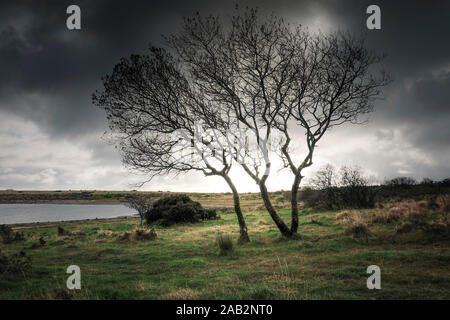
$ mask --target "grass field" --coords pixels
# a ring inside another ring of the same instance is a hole
[[[282,239],[267,213],[261,210],[245,211],[252,243],[237,246],[238,228],[234,213],[221,213],[221,219],[188,225],[180,225],[166,228],[156,227],[157,240],[118,240],[119,235],[138,226],[138,219],[120,219],[64,223],[56,225],[32,226],[22,229],[27,240],[0,245],[1,251],[6,254],[24,250],[32,259],[32,270],[23,277],[0,278],[0,299],[58,299],[63,298],[86,299],[450,299],[450,247],[448,238],[437,238],[416,229],[403,234],[396,232],[397,223],[381,223],[369,222],[376,213],[374,209],[355,212],[362,219],[367,218],[370,233],[367,242],[346,233],[349,224],[335,212],[316,212],[302,211],[300,219],[301,238],[294,240]],[[66,267],[74,264],[81,268],[81,290],[66,290]],[[381,269],[381,290],[368,290],[366,286],[368,265],[378,265]],[[217,233],[232,235],[235,246],[234,253],[221,257],[216,241]],[[58,236],[57,225],[73,233],[68,235]],[[289,219],[289,209],[278,209],[283,218]],[[429,219],[439,219],[443,213],[429,212]],[[39,245],[39,237],[45,239],[45,245]]]
[[[97,191],[93,190],[77,191],[27,191],[5,190],[0,190],[0,203],[49,203],[72,204],[82,203],[92,204],[125,203],[129,201],[132,196],[139,195],[146,195],[154,199],[157,199],[163,196],[169,195],[180,194],[175,192],[153,191]],[[198,201],[203,205],[218,208],[229,209],[233,208],[232,193],[183,193],[191,197],[194,201]],[[263,208],[263,203],[259,193],[244,193],[240,195],[242,209],[253,210],[259,208]],[[274,204],[279,206],[284,201],[283,192],[280,191],[271,193],[275,202]]]

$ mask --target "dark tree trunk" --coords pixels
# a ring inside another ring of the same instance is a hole
[[[288,238],[292,236],[292,233],[284,222],[279,216],[276,211],[273,207],[271,203],[267,189],[265,185],[265,180],[263,179],[259,184],[261,196],[264,202],[265,206],[271,217],[279,229],[282,235]]]
[[[235,187],[228,175],[223,175],[224,178],[228,184],[232,191],[233,195],[234,207],[236,215],[237,215],[238,221],[240,228],[240,236],[238,242],[239,243],[245,243],[250,242],[250,238],[249,238],[246,224],[242,211],[241,211],[239,195],[236,188]]]
[[[291,193],[291,231],[293,234],[297,233],[298,229],[298,191],[301,180],[301,175],[299,174],[295,176],[294,182],[292,186]]]

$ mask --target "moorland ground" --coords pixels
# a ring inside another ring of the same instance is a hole
[[[1,252],[9,255],[23,250],[32,260],[31,269],[21,276],[0,277],[0,299],[59,299],[63,298],[86,299],[450,299],[450,245],[448,234],[440,234],[414,224],[408,215],[396,212],[403,208],[395,203],[387,203],[373,209],[337,211],[317,211],[302,209],[300,217],[300,238],[292,240],[283,239],[265,210],[244,202],[251,243],[236,245],[239,230],[234,212],[224,209],[220,219],[193,224],[178,225],[164,228],[156,226],[157,238],[153,240],[123,239],[123,234],[136,228],[140,224],[137,218],[83,221],[52,224],[36,224],[16,226],[16,231],[24,232],[25,240],[0,245]],[[82,290],[66,290],[66,267],[74,264],[81,268]],[[369,265],[378,265],[381,269],[381,290],[369,290],[366,285],[367,275],[366,270]],[[421,215],[429,225],[442,225],[449,215],[438,208],[424,210]],[[234,252],[220,256],[216,238],[219,233],[231,236],[234,242]],[[278,211],[284,219],[289,220],[290,212],[280,201]],[[361,223],[367,232],[362,236],[356,231]],[[57,226],[67,231],[59,236]],[[421,205],[414,201],[408,203],[417,208]],[[260,200],[246,199],[252,204]],[[45,245],[40,243],[40,238],[45,239]],[[212,195],[210,201],[218,203]]]

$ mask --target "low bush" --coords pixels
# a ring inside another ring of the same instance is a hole
[[[436,202],[440,210],[444,212],[445,213],[450,213],[450,194],[445,194],[447,195],[441,195],[436,198]]]
[[[321,190],[316,190],[310,187],[304,187],[299,191],[298,196],[299,200],[303,202],[304,206],[311,208],[319,209],[323,208],[326,209],[327,205],[325,204],[323,199]]]
[[[31,259],[27,256],[25,252],[21,251],[22,252],[10,255],[3,254],[0,250],[0,275],[10,278],[12,277],[23,276],[30,270],[31,266]]]
[[[142,227],[142,225],[143,221],[147,212],[152,209],[153,204],[153,200],[149,197],[144,195],[139,195],[131,198],[128,203],[128,207],[137,211],[139,215],[140,219],[140,223]]]
[[[422,225],[421,228],[425,234],[429,237],[434,238],[439,238],[446,239],[450,238],[450,225],[449,223],[441,222],[434,222],[432,223],[427,223]]]
[[[426,218],[427,210],[427,201],[416,201],[412,200],[410,201],[403,201],[399,202],[386,210],[381,210],[373,217],[372,222],[379,223],[387,224],[398,221],[403,220],[407,220],[414,224],[419,224]]]
[[[23,233],[18,232],[14,232],[10,226],[8,225],[0,225],[0,241],[5,244],[7,244],[11,243],[15,241],[20,241],[25,239],[25,237]]]
[[[217,237],[217,243],[219,247],[219,255],[223,256],[226,255],[231,255],[234,251],[234,249],[232,239],[229,235],[225,235],[219,234]]]
[[[346,231],[346,234],[350,234],[353,238],[358,239],[364,239],[367,244],[368,240],[368,236],[371,234],[370,233],[367,223],[360,217],[356,216],[354,216],[351,222]]]
[[[304,188],[299,193],[299,199],[303,201],[305,206],[317,209],[332,210],[350,208],[371,208],[375,207],[376,188],[369,185],[369,178],[365,177],[359,167],[351,167],[343,166],[338,173],[332,165],[327,165],[317,171],[315,176],[311,181],[314,188]]]
[[[148,225],[153,224],[158,224],[164,226],[168,226],[179,223],[193,223],[205,220],[218,219],[216,210],[203,208],[200,203],[193,201],[186,195],[170,195],[172,196],[167,196],[160,199],[154,203],[152,209],[146,212],[145,217],[146,222]]]
[[[62,227],[60,226],[58,226],[57,229],[58,236],[62,236],[67,235],[70,233]]]
[[[85,235],[85,232],[81,231],[69,231],[60,226],[57,227],[57,232],[58,236],[70,236]]]
[[[406,233],[408,233],[414,230],[414,228],[413,224],[409,223],[410,222],[405,222],[396,228],[396,232],[399,234]]]

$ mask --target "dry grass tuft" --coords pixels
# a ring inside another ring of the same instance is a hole
[[[113,235],[113,231],[109,230],[104,230],[102,229],[97,231],[98,235],[105,236],[109,236]]]
[[[130,231],[128,231],[118,237],[119,240],[129,241],[134,240],[154,240],[157,238],[157,234],[155,230],[153,229],[135,228],[134,230]]]
[[[85,232],[81,231],[74,231],[70,232],[70,235],[85,235]]]
[[[448,195],[443,195],[439,196],[436,198],[436,202],[439,206],[439,209],[445,213],[450,213],[450,194],[446,194]]]
[[[255,223],[258,225],[262,226],[271,225],[264,220],[260,219]]]
[[[350,210],[344,210],[346,211],[342,211],[336,215],[336,218],[339,222],[348,223],[352,221],[354,216],[357,216],[357,212]]]
[[[226,235],[218,234],[216,240],[219,247],[220,252],[219,253],[221,256],[233,254],[234,250],[233,242],[231,237],[230,235]]]
[[[409,201],[402,201],[389,208],[388,210],[378,211],[376,215],[373,217],[372,222],[386,224],[406,219],[415,220],[419,219],[425,216],[427,212],[428,202],[424,200],[418,202],[413,200]]]
[[[350,224],[346,230],[346,234],[350,234],[354,238],[361,238],[365,240],[365,242],[368,242],[368,237],[370,234],[370,232],[367,224],[360,215],[353,215]]]

